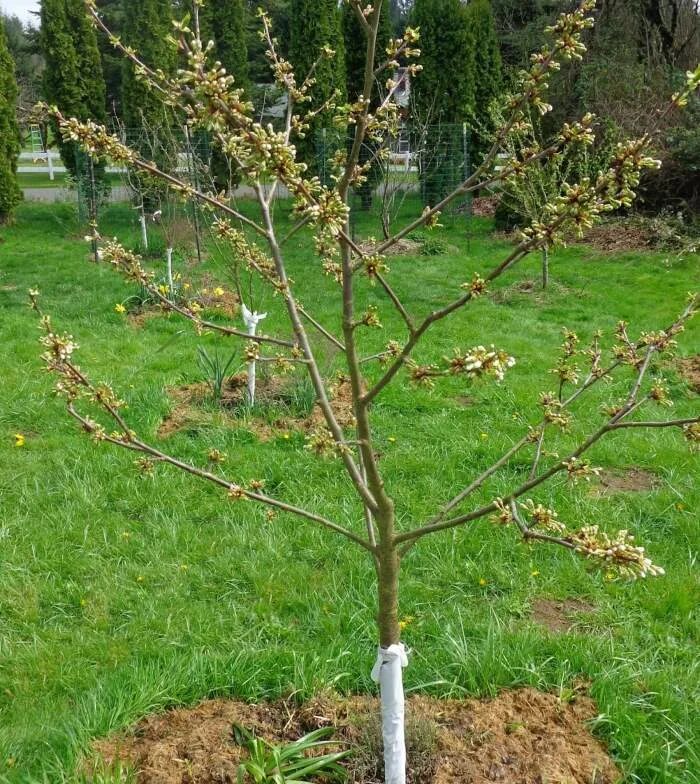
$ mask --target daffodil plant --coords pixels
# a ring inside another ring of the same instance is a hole
[[[440,362],[422,360],[421,350],[436,324],[475,304],[494,280],[512,271],[529,253],[553,246],[572,230],[580,232],[608,212],[631,204],[643,169],[658,166],[648,155],[649,136],[620,143],[608,167],[595,178],[566,184],[500,263],[453,282],[454,295],[423,317],[396,293],[386,259],[388,251],[413,230],[438,226],[440,213],[458,197],[513,178],[526,178],[534,166],[570,147],[593,143],[596,121],[589,115],[564,127],[548,145],[512,148],[531,112],[548,113],[547,82],[563,61],[583,57],[582,33],[591,26],[595,0],[583,0],[575,11],[561,15],[549,30],[551,42],[532,57],[530,67],[521,73],[518,91],[506,98],[504,121],[483,161],[456,190],[381,241],[358,246],[349,227],[349,193],[364,181],[371,163],[359,164],[364,139],[379,141],[396,132],[399,114],[393,76],[400,61],[419,69],[418,31],[411,28],[390,43],[384,59],[375,57],[381,1],[348,0],[366,34],[367,50],[363,96],[353,104],[334,107],[337,124],[353,129],[352,144],[334,159],[334,183],[325,185],[296,158],[295,141],[307,131],[311,117],[332,105],[313,106],[309,95],[314,73],[298,75],[279,52],[267,15],[259,12],[274,78],[289,97],[284,127],[278,131],[255,120],[252,104],[220,65],[209,61],[212,44],[200,41],[197,0],[192,18],[176,23],[173,38],[183,67],[173,76],[145,63],[107,30],[92,0],[88,0],[88,14],[156,94],[182,114],[193,130],[206,129],[256,193],[257,216],[243,215],[228,198],[190,185],[144,159],[101,126],[64,116],[56,107],[45,107],[64,134],[94,156],[104,156],[159,180],[185,199],[196,199],[212,212],[216,238],[275,294],[288,319],[289,333],[273,335],[206,320],[196,299],[177,300],[159,288],[140,258],[117,241],[96,236],[102,259],[129,280],[146,288],[163,307],[191,322],[197,331],[242,338],[246,361],[301,365],[310,378],[325,425],[310,435],[307,447],[322,458],[337,460],[354,501],[343,518],[332,518],[266,492],[262,481],[245,482],[170,455],[130,428],[119,397],[109,386],[94,382],[74,361],[75,340],[56,331],[49,317],[42,314],[44,359],[71,414],[96,441],[132,451],[145,472],[165,464],[220,487],[224,499],[255,502],[324,529],[364,552],[376,569],[378,654],[373,674],[381,689],[386,784],[405,784],[403,668],[408,664],[399,617],[399,576],[410,551],[428,536],[490,519],[509,528],[524,540],[561,546],[631,578],[663,574],[627,531],[609,532],[585,521],[564,521],[538,497],[549,480],[562,475],[574,483],[596,475],[586,453],[609,434],[635,428],[676,428],[693,447],[700,443],[700,418],[672,419],[641,413],[669,402],[662,379],[650,379],[653,360],[673,349],[675,340],[699,305],[693,296],[676,321],[661,330],[632,337],[622,322],[607,346],[598,334],[585,346],[574,333],[566,331],[560,356],[555,362],[553,390],[541,394],[538,414],[515,442],[490,467],[465,466],[460,488],[448,488],[429,519],[415,519],[411,509],[396,509],[391,479],[384,476],[378,461],[371,410],[393,381],[431,386],[452,375],[480,384],[503,383],[516,360],[505,350],[486,345],[458,346]],[[334,333],[303,306],[305,295],[288,276],[284,244],[303,226],[313,231],[319,273],[337,281],[337,306],[342,318],[342,333]],[[563,456],[553,456],[546,447],[559,431],[567,432],[580,399],[601,382],[618,375],[629,379],[625,395],[605,409],[593,431],[579,441],[573,434]],[[351,433],[341,427],[317,359],[317,341],[329,341],[339,352],[352,396],[354,423]],[[365,334],[380,323],[380,308],[358,313],[356,291],[370,284],[384,295],[384,306],[397,312],[402,328],[380,353],[367,354]],[[484,493],[493,478],[527,457],[530,473],[484,504],[473,503],[477,489]],[[281,186],[292,196],[296,217],[294,228],[281,236],[270,205]],[[700,83],[700,68],[672,101],[679,107]],[[31,300],[39,311],[36,291]]]

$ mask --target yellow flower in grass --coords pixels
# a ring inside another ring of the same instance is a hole
[[[222,287],[218,287],[213,290],[214,295],[218,297],[222,297],[225,293],[225,291]]]
[[[396,438],[395,436],[390,436],[386,439],[391,443],[395,443],[397,439]]]
[[[20,433],[15,433],[14,435],[15,443],[15,447],[22,447],[26,444],[25,443],[26,440],[24,435]]]
[[[484,587],[488,584],[488,582],[484,577],[480,578],[478,582],[479,586]]]
[[[117,303],[114,308],[114,311],[119,314],[124,314],[126,311],[126,307],[121,303]]]
[[[404,630],[415,620],[414,617],[409,615],[405,617],[399,621],[399,626],[402,631]]]

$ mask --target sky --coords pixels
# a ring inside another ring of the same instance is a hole
[[[33,16],[29,12],[39,10],[39,0],[0,0],[0,7],[5,14],[12,15],[17,15],[25,22],[32,22],[35,26],[38,20]]]

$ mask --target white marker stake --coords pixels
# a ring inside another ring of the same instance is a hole
[[[267,313],[250,312],[244,303],[242,304],[242,311],[243,317],[249,336],[255,338],[258,323],[267,317]],[[248,400],[250,406],[254,405],[255,400],[256,378],[256,361],[249,362],[247,371],[248,375]]]
[[[406,784],[405,705],[402,670],[408,665],[407,655],[403,644],[396,644],[385,648],[379,648],[377,660],[372,671],[372,679],[379,684],[381,704],[385,771],[385,784]]]

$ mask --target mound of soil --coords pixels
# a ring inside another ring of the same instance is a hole
[[[585,723],[597,714],[595,703],[583,695],[564,702],[555,695],[528,688],[504,692],[494,699],[458,701],[415,696],[408,699],[409,784],[614,784],[621,776],[600,742],[593,738]],[[353,752],[346,763],[351,784],[381,784],[381,768],[372,772],[367,759],[377,760],[380,743],[377,700],[368,697],[320,698],[300,707],[287,702],[252,705],[232,700],[212,700],[190,709],[179,709],[143,719],[130,733],[95,742],[95,758],[108,766],[119,760],[135,770],[137,784],[233,784],[244,752],[233,740],[232,723],[238,723],[271,742],[284,744],[317,727],[334,726],[335,738],[349,745]]]
[[[422,247],[422,243],[408,238],[402,238],[384,252],[386,256],[399,255],[420,255]],[[359,243],[359,248],[365,253],[372,251],[374,247],[374,243]]]
[[[631,468],[624,471],[602,471],[598,478],[599,482],[595,490],[596,494],[603,495],[626,492],[643,492],[650,491],[658,487],[659,481],[655,474],[640,468]]]
[[[533,603],[531,620],[555,633],[566,633],[574,629],[577,624],[577,616],[591,613],[595,610],[594,606],[584,601],[576,599],[554,600],[539,598]]]
[[[213,416],[211,408],[205,408],[203,404],[212,399],[210,389],[204,381],[165,389],[172,404],[170,412],[163,420],[156,433],[163,439],[189,426],[209,423]],[[283,416],[271,422],[258,417],[246,417],[240,424],[250,429],[263,441],[269,440],[281,431],[297,430],[307,432],[326,425],[321,409],[316,404],[309,415],[304,417]],[[256,405],[280,405],[281,409],[296,379],[286,376],[259,377],[256,386]],[[346,428],[353,426],[354,418],[350,385],[348,381],[344,379],[330,387],[332,408],[341,427]],[[241,373],[228,378],[223,386],[220,410],[235,419],[235,409],[246,402],[247,374]]]
[[[587,230],[580,242],[604,252],[618,252],[648,250],[654,245],[655,238],[651,229],[640,224],[632,222],[617,221],[615,222],[605,222],[598,224]]]
[[[700,354],[694,356],[678,359],[678,365],[679,371],[681,375],[696,393],[700,393]]]

